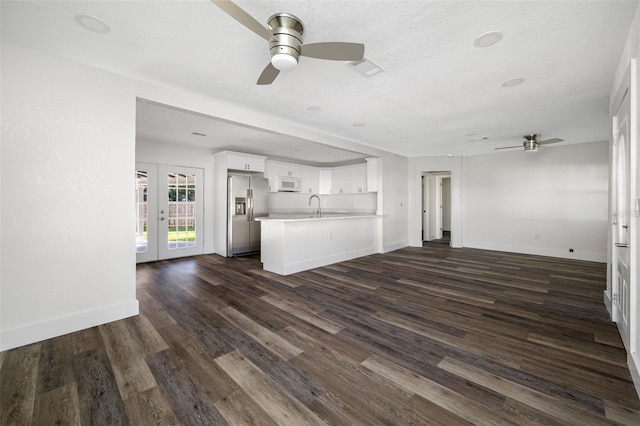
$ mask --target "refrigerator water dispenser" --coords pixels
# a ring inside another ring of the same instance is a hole
[[[246,198],[242,197],[236,197],[235,200],[235,215],[246,215]]]

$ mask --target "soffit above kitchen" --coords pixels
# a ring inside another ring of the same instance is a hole
[[[267,42],[235,21],[208,0],[164,1],[2,1],[2,39],[98,68],[187,91],[263,113],[352,142],[406,156],[471,155],[493,152],[496,147],[517,145],[525,134],[542,133],[543,138],[563,138],[562,144],[594,142],[609,139],[608,94],[638,3],[634,1],[379,1],[359,0],[253,1],[239,0],[234,2],[264,25],[272,14],[283,11],[297,16],[304,24],[304,43],[335,41],[359,42],[365,44],[365,57],[383,71],[370,76],[360,74],[343,62],[302,57],[294,70],[281,72],[272,85],[258,86],[255,82],[269,60]],[[78,14],[96,18],[107,25],[109,31],[89,30],[78,24]],[[482,34],[498,33],[497,42],[483,47]],[[258,130],[250,123],[236,123],[248,132],[242,139],[253,139],[248,133]],[[153,129],[141,129],[137,132],[152,137]],[[261,149],[277,142],[266,137]],[[320,158],[316,150],[306,156]],[[189,143],[190,134],[179,143]]]
[[[366,154],[338,148],[295,137],[213,117],[138,98],[136,110],[136,140],[168,144],[181,145],[207,149],[213,152],[228,150],[265,156],[272,159],[309,165],[332,167],[365,162]]]

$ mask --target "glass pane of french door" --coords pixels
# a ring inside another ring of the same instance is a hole
[[[136,166],[135,183],[136,217],[136,263],[145,262],[157,260],[157,209],[156,205],[157,195],[157,166],[153,164],[137,163]]]
[[[159,186],[158,209],[159,228],[158,249],[158,259],[164,259],[203,254],[203,170],[194,168],[160,165],[158,169]]]

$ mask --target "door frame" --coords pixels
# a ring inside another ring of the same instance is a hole
[[[451,171],[431,171],[429,172],[423,172],[421,177],[422,187],[421,220],[422,218],[422,241],[429,241],[443,238],[442,219],[442,179],[447,178],[451,178]]]

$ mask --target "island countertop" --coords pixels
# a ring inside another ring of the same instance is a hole
[[[294,213],[270,213],[269,216],[261,217],[257,217],[255,221],[307,221],[324,220],[347,219],[351,219],[369,217],[374,217],[379,216],[374,213],[364,213],[360,212],[356,213],[330,212],[322,212],[321,214],[315,213],[296,212]]]

